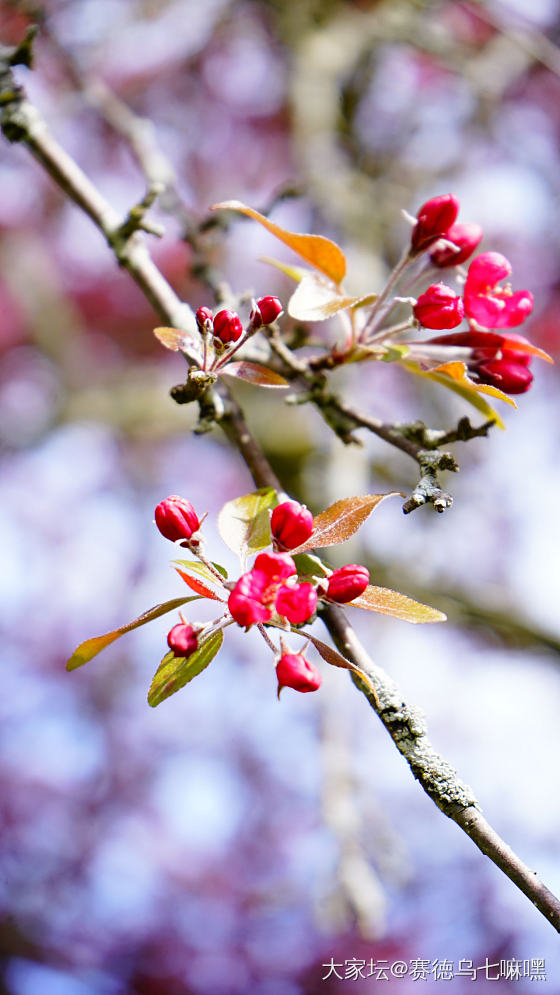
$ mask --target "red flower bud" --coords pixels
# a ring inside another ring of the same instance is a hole
[[[228,599],[228,608],[235,621],[240,625],[245,627],[270,620],[272,616],[272,609],[263,603],[270,585],[270,578],[263,571],[253,569],[240,577]]]
[[[279,589],[276,601],[276,609],[278,613],[286,618],[292,624],[296,625],[307,621],[315,611],[317,603],[317,592],[310,583],[300,583],[293,587],[284,585]]]
[[[529,388],[533,380],[533,375],[526,365],[530,358],[519,353],[519,359],[504,358],[490,361],[476,367],[476,372],[480,382],[493,386],[508,394],[518,394],[526,392]]]
[[[364,592],[369,583],[369,571],[363,566],[356,564],[349,564],[334,571],[329,579],[327,597],[332,600],[341,603],[348,603],[352,601]]]
[[[283,310],[282,304],[278,298],[273,296],[264,296],[257,301],[257,306],[260,312],[263,325],[269,325],[272,323],[282,314]]]
[[[285,553],[281,554],[273,553],[261,553],[256,557],[254,569],[262,572],[267,576],[269,583],[278,583],[297,573],[297,569],[294,561],[290,555]]]
[[[511,265],[504,255],[494,252],[481,253],[474,259],[469,268],[464,292],[465,312],[468,318],[485,328],[494,329],[510,328],[520,325],[531,313],[533,305],[533,295],[528,291],[524,290],[512,293],[510,286],[501,287],[497,284],[511,274]]]
[[[286,686],[304,693],[315,691],[320,687],[322,680],[321,676],[316,667],[312,664],[301,654],[288,653],[282,656],[276,667],[276,673],[278,680],[278,690]]]
[[[176,657],[189,657],[198,649],[198,637],[194,628],[190,625],[183,623],[178,623],[169,632],[167,638],[168,645]]]
[[[447,231],[455,221],[459,208],[459,202],[451,194],[434,197],[426,202],[418,211],[416,224],[413,229],[411,237],[411,246],[414,253],[418,253],[425,250],[439,238],[446,235]]]
[[[436,266],[442,268],[458,265],[468,259],[480,243],[483,233],[482,227],[475,223],[467,223],[465,224],[454,224],[446,231],[445,236],[446,241],[453,242],[456,248],[437,242],[432,249],[430,255],[431,262]]]
[[[240,320],[237,314],[233,310],[225,309],[218,312],[214,318],[214,334],[222,343],[227,344],[231,342],[236,342],[242,334],[243,328]]]
[[[414,315],[422,326],[432,329],[449,329],[458,326],[464,318],[464,305],[460,296],[455,295],[454,291],[445,285],[441,283],[430,286],[418,299],[413,309]]]
[[[171,495],[159,504],[155,510],[155,519],[156,525],[162,535],[172,541],[176,541],[180,539],[187,540],[200,528],[200,521],[191,503],[176,495]]]
[[[312,535],[314,524],[313,516],[306,506],[294,501],[286,501],[276,507],[271,515],[271,530],[273,538],[280,547],[287,549],[294,549],[306,541]]]
[[[212,311],[208,308],[203,306],[197,309],[195,317],[197,324],[201,334],[204,330],[207,322],[211,323],[209,324],[211,329],[213,325],[213,320]]]

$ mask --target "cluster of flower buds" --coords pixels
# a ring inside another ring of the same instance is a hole
[[[197,324],[202,334],[209,333],[213,336],[215,345],[222,346],[237,342],[243,333],[243,326],[237,313],[229,309],[221,309],[214,317],[208,307],[200,307],[196,313]]]
[[[271,517],[271,535],[274,551],[258,553],[252,568],[241,575],[235,584],[227,583],[213,565],[204,559],[198,534],[202,521],[189,501],[174,494],[158,504],[155,513],[156,525],[163,536],[180,544],[187,544],[208,569],[213,569],[218,583],[223,589],[222,602],[227,597],[228,612],[218,622],[219,627],[232,620],[246,629],[270,622],[275,615],[296,627],[312,620],[319,599],[339,604],[348,604],[358,598],[369,584],[369,571],[359,564],[348,564],[338,569],[326,571],[327,576],[299,581],[296,563],[289,553],[281,550],[295,550],[312,538],[314,527],[313,515],[306,506],[291,500],[280,503],[273,511]],[[288,686],[300,691],[317,690],[321,683],[320,673],[302,654],[292,653],[283,646],[276,669],[279,687]],[[167,638],[169,648],[176,657],[188,658],[197,651],[204,637],[204,627],[190,625],[181,617],[181,622],[172,627]]]
[[[436,330],[456,329],[466,317],[470,330],[428,340],[423,344],[430,347],[429,357],[436,358],[434,346],[453,347],[460,350],[469,372],[477,382],[497,387],[507,394],[522,393],[530,387],[533,379],[529,367],[534,351],[526,339],[510,335],[497,336],[496,330],[509,329],[521,325],[532,312],[533,296],[527,289],[513,292],[510,285],[501,283],[510,276],[512,268],[507,258],[496,252],[483,252],[473,259],[468,269],[462,295],[443,283],[431,284],[413,305],[413,316],[421,327]],[[429,250],[431,264],[440,268],[456,266],[469,258],[481,240],[482,230],[477,224],[456,224],[459,202],[451,195],[442,195],[427,201],[419,210],[411,238],[410,258]],[[421,343],[406,343],[415,347],[415,355],[421,355]],[[444,348],[440,356],[441,364],[449,360]],[[529,347],[525,352],[523,342]]]
[[[220,351],[227,347],[238,343],[244,332],[243,325],[239,316],[236,312],[228,308],[220,310],[214,316],[208,307],[200,306],[195,315],[199,331],[204,336],[212,336],[215,348]],[[249,323],[246,331],[248,335],[254,332],[259,328],[273,323],[283,312],[282,305],[278,298],[271,296],[265,296],[257,300],[251,312]]]

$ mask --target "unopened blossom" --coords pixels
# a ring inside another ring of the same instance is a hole
[[[294,549],[306,541],[312,535],[314,524],[313,515],[306,506],[295,501],[285,501],[277,506],[272,513],[271,520],[271,531],[273,539],[278,547],[286,549]]]
[[[216,314],[213,320],[213,330],[214,336],[224,344],[235,342],[242,336],[243,328],[240,318],[234,311],[227,309],[223,309]]]
[[[420,207],[417,213],[417,220],[411,235],[411,248],[414,253],[422,252],[447,233],[448,229],[452,226],[456,219],[459,209],[459,201],[450,194],[433,197]]]
[[[348,564],[332,572],[329,579],[327,593],[327,597],[331,600],[340,603],[349,603],[363,593],[369,583],[369,572],[366,567],[358,564]]]
[[[190,540],[192,536],[200,527],[200,522],[193,506],[190,502],[177,495],[170,495],[155,508],[155,519],[156,525],[162,535],[171,541],[184,540]]]
[[[304,654],[284,653],[276,666],[276,673],[278,681],[278,692],[284,687],[289,687],[303,693],[311,692],[317,690],[322,682],[321,675],[315,666],[307,660]]]
[[[276,297],[268,295],[257,300],[257,306],[260,316],[263,325],[270,325],[282,314],[283,308],[280,300]]]
[[[459,265],[468,259],[479,245],[483,235],[482,227],[475,223],[457,223],[452,225],[445,234],[445,241],[437,241],[431,250],[430,257],[432,264],[440,268],[444,268]]]
[[[464,315],[464,306],[461,297],[443,283],[439,283],[430,286],[424,293],[419,296],[417,301],[413,308],[413,312],[416,319],[423,327],[434,329],[450,329],[456,327],[462,322]]]
[[[176,657],[183,657],[187,658],[197,650],[198,646],[198,638],[196,630],[191,625],[184,623],[178,623],[169,632],[167,638],[168,645]]]

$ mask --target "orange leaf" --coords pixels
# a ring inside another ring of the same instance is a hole
[[[467,390],[485,394],[499,399],[515,407],[516,405],[512,398],[497,388],[487,384],[477,383],[470,379],[467,374],[467,369],[465,363],[459,360],[454,360],[434,367],[430,372],[449,376]]]
[[[378,504],[387,497],[394,496],[405,496],[392,491],[385,494],[380,494],[350,497],[341,499],[314,518],[314,529],[309,539],[292,552],[299,553],[309,549],[325,547],[343,542],[350,538],[356,532]]]
[[[432,380],[442,385],[456,393],[482,413],[487,421],[493,421],[501,429],[505,428],[504,423],[496,411],[481,394],[490,392],[516,407],[514,402],[495,388],[489,387],[484,392],[474,389],[486,385],[475,385],[466,375],[460,380],[455,379],[447,373],[440,373],[433,371],[424,371],[420,369],[417,363],[404,359],[401,364],[410,372],[418,376]],[[458,362],[458,365],[465,367],[463,363]],[[448,366],[453,364],[444,364]]]
[[[307,234],[292,233],[275,224],[257,211],[237,200],[232,200],[213,205],[212,210],[222,209],[233,210],[246,215],[259,223],[283,243],[287,245],[301,257],[332,280],[338,285],[343,279],[346,272],[346,259],[340,247],[332,241],[322,236]]]
[[[362,595],[350,602],[349,606],[354,606],[388,615],[413,623],[441,622],[446,620],[446,614],[416,601],[400,593],[386,588],[368,585]]]

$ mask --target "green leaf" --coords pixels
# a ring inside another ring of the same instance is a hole
[[[293,556],[299,577],[325,577],[328,575],[327,568],[320,558],[308,553],[300,553]]]
[[[329,546],[343,542],[350,538],[360,527],[378,504],[386,498],[392,496],[405,496],[392,491],[387,493],[343,498],[332,505],[314,519],[314,531],[308,540],[297,548],[294,552],[303,552],[311,549]]]
[[[218,517],[218,528],[221,536],[227,546],[245,562],[247,557],[266,548],[271,542],[269,511],[279,502],[274,488],[262,488],[226,503],[221,510]]]
[[[402,360],[409,353],[409,346],[405,344],[393,344],[386,347],[384,354],[380,357],[383,362],[393,362]]]
[[[386,588],[369,585],[364,592],[358,597],[348,604],[348,606],[357,607],[391,616],[412,623],[429,623],[446,621],[446,616],[443,612],[418,602],[398,592]]]
[[[151,621],[193,600],[199,600],[199,595],[175,598],[151,608],[133,621],[110,632],[87,640],[80,644],[66,664],[66,669],[70,671],[74,670],[88,662],[106,647],[126,633]]]
[[[295,266],[291,266],[285,263],[268,256],[261,256],[258,261],[269,264],[283,273],[295,282],[298,283],[304,276],[310,272],[307,268]]]
[[[207,638],[189,658],[175,657],[172,651],[166,654],[162,660],[154,676],[148,695],[148,703],[154,708],[189,682],[206,668],[217,654],[223,642],[223,632],[220,630]]]
[[[289,381],[279,374],[259,364],[246,361],[228,363],[220,372],[223,375],[228,375],[256,385],[272,388],[284,388],[290,386]]]
[[[307,262],[338,284],[344,278],[346,270],[346,259],[340,247],[332,241],[320,235],[293,233],[279,226],[252,208],[237,200],[232,200],[213,205],[212,210],[221,209],[233,210],[246,215],[259,223],[279,240],[288,246]]]

